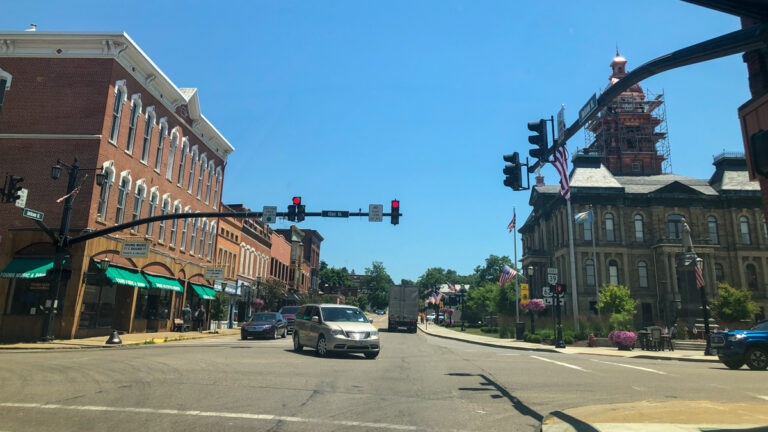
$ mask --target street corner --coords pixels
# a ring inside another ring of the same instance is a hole
[[[768,404],[736,403],[727,403],[708,401],[644,401],[628,403],[586,406],[551,412],[542,420],[541,431],[552,432],[581,431],[696,431],[714,429],[730,430],[735,429],[768,430]]]

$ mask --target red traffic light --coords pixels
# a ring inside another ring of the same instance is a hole
[[[392,208],[399,208],[399,200],[392,200],[391,205]]]
[[[297,196],[294,196],[292,199],[292,203],[295,205],[297,205],[301,204],[301,197]]]

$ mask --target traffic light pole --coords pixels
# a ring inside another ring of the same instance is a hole
[[[554,294],[555,312],[556,317],[555,334],[555,348],[566,348],[563,338],[562,326],[561,317],[561,305],[562,295],[557,291],[556,286],[550,284],[550,291]]]

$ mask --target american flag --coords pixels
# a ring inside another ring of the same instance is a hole
[[[506,265],[504,265],[499,280],[499,285],[502,287],[513,277],[517,275],[517,272]]]
[[[59,203],[64,200],[71,196],[76,196],[79,192],[81,188],[81,186],[78,186],[74,189],[68,194],[56,200],[57,203]]]
[[[448,283],[448,289],[452,292],[457,292],[455,285],[449,282]]]
[[[516,213],[514,209],[513,210],[513,217],[509,224],[508,224],[507,228],[509,231],[510,232],[514,231],[516,227]]]
[[[697,287],[700,288],[704,287],[705,284],[703,276],[701,267],[697,265],[695,269]]]
[[[556,150],[554,158],[551,162],[560,175],[560,193],[566,200],[570,201],[570,188],[568,175],[569,173],[568,152],[565,144]]]

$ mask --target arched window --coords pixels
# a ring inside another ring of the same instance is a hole
[[[109,141],[115,145],[119,130],[120,119],[122,111],[122,107],[127,97],[127,91],[125,87],[125,80],[116,81],[115,88],[115,98],[113,107],[112,120],[109,137]]]
[[[714,216],[708,216],[707,220],[709,236],[711,244],[719,244],[719,239],[717,222],[717,218]]]
[[[172,182],[173,170],[175,155],[179,141],[178,128],[174,128],[174,129],[171,133],[171,137],[169,149],[169,153],[168,164],[166,170],[166,179]]]
[[[143,202],[146,196],[146,187],[143,180],[139,180],[136,187],[135,192],[135,198],[133,207],[133,211],[132,220],[134,221],[140,218]],[[132,230],[136,230],[137,228],[133,226]]]
[[[164,141],[167,135],[168,127],[166,119],[162,118],[159,123],[160,127],[159,134],[159,138],[157,148],[156,159],[154,165],[154,169],[159,172],[160,172],[164,147]],[[171,165],[173,161],[169,161],[169,165]]]
[[[608,262],[609,272],[609,283],[611,284],[618,285],[619,283],[619,270],[617,261],[613,260],[612,260]]]
[[[635,214],[634,218],[635,238],[636,242],[644,242],[644,235],[643,216],[640,214]]]
[[[173,246],[176,244],[177,236],[177,231],[179,219],[173,219],[171,223],[171,228],[170,245]],[[174,203],[173,214],[181,214],[181,205],[179,200]]]
[[[110,191],[114,180],[115,173],[113,168],[108,167],[103,169],[103,171],[106,176],[105,182],[101,188],[99,202],[97,210],[97,217],[102,220],[106,220],[106,214]]]
[[[193,146],[191,154],[190,169],[188,179],[188,193],[192,193],[194,181],[194,175],[196,167],[198,160],[198,151],[197,146]]]
[[[195,245],[197,237],[198,223],[198,219],[194,218],[192,223],[191,232],[190,253],[194,255],[195,249]]]
[[[189,151],[189,145],[188,141],[185,137],[182,142],[180,159],[179,163],[177,181],[177,185],[182,188],[183,185],[183,178],[184,170]]]
[[[749,219],[745,216],[741,216],[739,220],[740,220],[740,228],[741,240],[742,244],[747,245],[751,245],[751,239],[749,225]]]
[[[673,214],[668,216],[668,234],[669,238],[676,239],[681,238],[682,228],[682,224],[683,216],[678,214]]]
[[[204,249],[206,242],[205,243],[207,232],[208,234],[208,221],[204,219],[201,228],[201,230],[199,248],[199,255],[201,258],[204,254],[205,249]]]
[[[614,218],[614,216],[610,213],[606,213],[605,218],[605,223],[606,241],[615,241]]]
[[[592,287],[596,286],[595,269],[594,261],[588,258],[585,262],[585,267],[586,285]]]
[[[190,218],[186,218],[182,220],[183,225],[181,239],[180,249],[183,251],[185,249],[187,237],[188,229],[191,222]],[[185,208],[185,213],[189,213],[191,212],[190,207]]]
[[[154,187],[150,192],[149,208],[148,217],[154,216],[155,214],[159,199],[159,194],[157,191],[157,187]],[[147,223],[146,235],[152,236],[154,222]]]
[[[218,205],[219,200],[220,182],[221,184],[222,175],[222,171],[220,166],[216,170],[216,177],[214,189],[214,197],[213,208],[216,209]]]
[[[140,94],[136,94],[132,96],[131,107],[131,111],[129,121],[129,128],[127,140],[126,145],[126,151],[131,154],[134,146],[135,136],[135,131],[139,115],[141,114],[141,101]]]
[[[151,142],[151,137],[153,129],[155,125],[155,118],[154,107],[149,107],[146,111],[146,121],[144,131],[143,143],[142,146],[141,161],[146,163],[149,155],[150,146]]]
[[[746,264],[746,271],[747,287],[751,290],[756,291],[758,288],[758,280],[756,266],[751,263]]]
[[[196,196],[198,200],[201,199],[202,193],[202,187],[205,179],[204,176],[204,172],[206,168],[207,164],[207,155],[203,154],[200,158],[200,165],[198,178],[197,191]]]
[[[126,203],[129,193],[131,184],[130,171],[124,171],[121,175],[119,184],[115,219],[115,223],[119,224],[123,223],[124,216]]]
[[[212,222],[211,224],[206,255],[206,259],[211,261],[213,249],[213,242],[216,235],[216,226],[215,222]]]
[[[593,222],[589,221],[582,223],[583,227],[584,235],[584,240],[589,241],[593,240]]]
[[[163,197],[161,209],[161,215],[168,215],[170,208],[170,198],[169,194],[165,194]],[[159,222],[159,227],[158,240],[163,243],[165,239],[166,224],[167,220],[163,220]]]
[[[210,203],[211,187],[214,174],[215,167],[213,161],[210,161],[208,167],[208,171],[206,188],[205,199],[205,203],[208,204]]]
[[[647,263],[644,261],[639,261],[637,265],[638,271],[639,280],[639,284],[640,288],[648,288],[648,274]]]
[[[724,268],[721,263],[716,263],[715,265],[715,269],[716,281],[719,283],[725,282]]]

